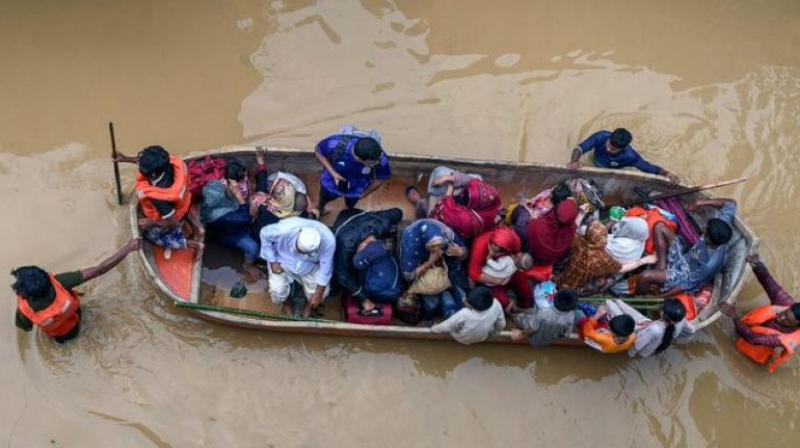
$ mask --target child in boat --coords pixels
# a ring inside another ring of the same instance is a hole
[[[533,289],[529,280],[521,271],[527,270],[533,262],[529,254],[520,252],[521,248],[521,241],[514,231],[506,227],[500,227],[481,235],[474,240],[469,254],[468,275],[475,284],[484,285],[490,287],[493,295],[509,313],[512,308],[512,301],[507,291],[512,290],[517,298],[517,306],[521,308],[532,308]]]
[[[635,327],[635,322],[633,318],[626,314],[621,314],[614,316],[610,315],[607,307],[601,307],[593,317],[583,319],[579,322],[580,334],[585,344],[600,352],[610,354],[617,353],[628,350],[634,343],[636,338],[634,333]]]
[[[554,307],[537,308],[513,315],[514,322],[519,329],[512,330],[512,340],[519,341],[527,339],[530,345],[535,347],[547,345],[568,336],[572,333],[579,315],[578,306],[578,296],[576,291],[565,289],[557,292],[554,298]]]
[[[343,195],[347,208],[352,208],[360,199],[369,195],[375,191],[386,181],[391,177],[391,173],[387,156],[382,148],[380,135],[375,131],[362,131],[350,126],[345,126],[336,134],[328,137],[319,142],[316,147],[316,155],[324,169],[320,178],[319,213],[325,213],[325,204]]]
[[[463,302],[464,307],[447,319],[433,326],[431,330],[436,333],[448,333],[458,342],[467,345],[485,341],[490,336],[502,331],[506,323],[502,306],[493,296],[488,287],[479,286],[469,291]]]
[[[619,299],[606,301],[606,305],[611,315],[616,316],[626,314],[633,318],[636,324],[636,338],[634,344],[629,347],[628,354],[632,357],[636,356],[647,357],[661,353],[665,350],[674,342],[686,342],[694,336],[696,329],[686,318],[686,308],[678,299],[668,298],[664,300],[660,318],[656,320],[649,319],[631,306]]]

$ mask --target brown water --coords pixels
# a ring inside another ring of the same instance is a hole
[[[636,145],[652,159],[698,183],[747,176],[748,184],[718,192],[739,199],[745,219],[761,236],[763,256],[791,292],[800,284],[792,263],[800,256],[797,216],[800,132],[800,1],[495,1],[378,1],[272,2],[253,0],[100,1],[6,0],[0,4],[0,185],[3,202],[1,271],[35,262],[55,271],[89,266],[130,237],[126,211],[115,206],[105,122],[115,120],[120,146],[130,153],[156,142],[181,155],[227,144],[251,142],[308,147],[343,123],[380,128],[389,151],[562,163],[573,145],[597,128],[624,125],[634,132]],[[0,308],[0,360],[0,434],[8,446],[529,446],[533,444],[577,446],[798,446],[800,362],[795,360],[772,376],[733,352],[729,334],[718,326],[691,345],[650,360],[632,360],[561,348],[534,350],[490,346],[462,347],[453,344],[290,337],[229,329],[204,323],[170,306],[146,281],[139,261],[134,256],[115,271],[85,287],[83,336],[63,347],[14,328],[12,294]],[[752,280],[738,300],[746,307],[764,302],[760,289]]]

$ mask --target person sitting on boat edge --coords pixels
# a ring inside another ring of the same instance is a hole
[[[483,286],[479,286],[470,290],[463,302],[464,307],[445,320],[431,327],[431,331],[435,333],[448,333],[458,342],[467,345],[482,342],[492,335],[497,334],[504,329],[506,322],[502,306],[493,296],[491,290]]]
[[[534,308],[530,310],[512,315],[513,321],[518,328],[513,330],[511,336],[513,341],[520,341],[527,339],[530,345],[534,347],[548,345],[568,336],[572,333],[578,318],[584,316],[578,309],[578,296],[576,292],[568,289],[562,289],[555,294],[552,307]]]
[[[261,231],[261,258],[267,261],[269,270],[268,287],[272,302],[279,305],[283,303],[283,313],[291,314],[291,303],[286,300],[290,295],[292,283],[297,282],[301,284],[308,302],[303,312],[304,317],[309,317],[313,309],[317,308],[330,292],[330,283],[333,273],[333,260],[336,242],[333,234],[328,227],[318,221],[297,217],[291,217],[264,227]]]
[[[438,181],[446,184],[446,194],[430,212],[430,217],[438,220],[444,223],[467,241],[471,240],[484,232],[495,228],[499,220],[498,214],[502,207],[502,198],[498,189],[482,180],[472,179],[456,195],[453,182],[444,177]]]
[[[705,233],[695,245],[687,250],[684,249],[684,240],[680,237],[673,237],[669,244],[668,258],[665,269],[649,269],[636,277],[636,290],[638,294],[656,294],[660,291],[667,296],[673,296],[686,292],[691,294],[713,280],[716,275],[720,273],[725,265],[733,232],[731,226],[737,211],[736,201],[732,199],[709,199],[697,201],[688,207],[688,211],[694,211],[701,207],[712,207],[720,209],[714,218],[708,221]]]
[[[448,187],[451,183],[454,188],[453,195],[459,195],[471,180],[484,180],[481,175],[469,173],[464,173],[445,166],[438,166],[432,170],[429,179],[427,190],[427,196],[425,199],[427,203],[427,210],[433,210],[436,206],[447,194]]]
[[[732,318],[739,336],[736,345],[737,350],[756,363],[763,365],[769,364],[768,369],[772,373],[792,357],[800,344],[800,305],[771,275],[766,265],[762,262],[757,253],[747,256],[753,272],[770,299],[770,304],[757,307],[740,318],[734,307],[727,303],[720,305],[720,311]]]
[[[280,171],[269,174],[267,170],[266,159],[267,149],[263,147],[257,147],[255,152],[257,165],[255,176],[255,192],[251,195],[250,206],[250,213],[253,220],[251,232],[255,239],[260,239],[260,231],[264,226],[276,223],[282,219],[294,216],[309,218],[315,211],[310,209],[310,202],[307,195],[307,188],[304,182],[292,173]]]
[[[594,316],[582,319],[578,324],[579,330],[579,334],[586,345],[600,352],[610,354],[622,352],[628,350],[635,342],[636,337],[634,333],[635,327],[635,322],[633,318],[626,314],[619,314],[615,316],[611,316],[608,311],[607,307],[600,307]]]
[[[461,308],[466,288],[462,281],[458,278],[460,267],[468,253],[462,240],[447,225],[432,219],[422,219],[413,223],[404,230],[400,239],[400,260],[401,270],[405,279],[410,285],[409,291],[413,291],[415,286],[422,286],[421,283],[434,283],[438,286],[446,285],[435,292],[420,292],[422,299],[423,320],[431,320],[439,314],[447,318]]]
[[[351,126],[346,126],[337,133],[324,139],[317,144],[315,153],[324,169],[320,178],[320,188],[318,210],[324,214],[326,203],[344,195],[346,207],[351,208],[361,199],[376,191],[391,175],[388,158],[380,143],[380,135],[375,131],[361,131]]]
[[[606,301],[606,306],[610,314],[614,317],[625,314],[633,318],[636,324],[636,338],[634,344],[629,347],[628,352],[630,357],[640,356],[647,357],[661,353],[665,350],[674,342],[687,342],[693,337],[696,331],[694,326],[686,318],[686,309],[682,302],[674,298],[668,298],[663,301],[660,319],[653,320],[645,316],[622,300],[618,299]]]
[[[530,281],[518,267],[515,260],[511,274],[507,277],[502,277],[490,274],[484,270],[490,261],[506,256],[519,257],[521,249],[521,243],[519,237],[511,228],[501,227],[484,233],[474,240],[471,248],[467,270],[470,278],[474,283],[484,285],[490,288],[493,295],[507,312],[511,312],[513,303],[508,293],[509,290],[513,291],[517,299],[516,307],[527,309],[533,307],[533,288]]]
[[[138,163],[139,171],[136,177],[135,188],[139,202],[145,217],[138,220],[139,227],[143,232],[144,238],[156,245],[165,248],[167,258],[171,250],[177,250],[191,247],[195,249],[197,258],[201,255],[204,247],[202,243],[205,231],[201,223],[190,211],[192,197],[189,191],[189,178],[187,166],[179,157],[169,154],[163,147],[155,145],[146,147],[135,158],[118,153],[115,160],[119,162]],[[183,218],[187,218],[194,228],[195,236],[193,240],[187,240],[183,227]]]
[[[661,167],[646,161],[630,144],[633,138],[631,133],[626,128],[617,128],[612,132],[605,130],[597,131],[573,149],[570,162],[567,166],[571,169],[579,169],[581,156],[594,150],[594,163],[596,167],[618,169],[628,167],[633,167],[643,172],[665,176],[673,183],[677,183],[681,180],[674,174]]]
[[[248,206],[237,181],[230,179],[225,183],[218,181],[212,181],[204,186],[202,192],[201,221],[206,227],[208,238],[215,240],[225,247],[241,251],[245,257],[241,268],[253,279],[261,277],[261,271],[254,266],[259,254],[259,243],[250,234],[251,219]]]
[[[394,304],[402,293],[403,284],[398,263],[390,251],[386,248],[381,240],[392,236],[403,216],[399,207],[380,211],[365,211],[357,209],[346,209],[341,211],[333,227],[336,243],[334,259],[334,271],[337,282],[346,292],[355,298],[363,316],[379,317],[383,310],[374,303]]]
[[[15,280],[11,288],[17,295],[16,326],[24,331],[31,331],[34,325],[39,327],[42,332],[60,344],[74,338],[79,334],[81,317],[80,301],[73,288],[104,274],[112,269],[125,259],[128,254],[141,248],[141,239],[133,239],[111,256],[95,266],[74,271],[53,275],[36,266],[26,266],[13,269],[11,273]]]

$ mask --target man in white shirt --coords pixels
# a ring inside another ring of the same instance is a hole
[[[457,341],[466,345],[485,341],[490,336],[502,331],[506,323],[503,309],[501,305],[492,295],[490,289],[483,286],[478,286],[470,291],[464,301],[464,307],[449,318],[433,326],[431,330],[436,333],[448,333]]]
[[[291,305],[286,300],[290,294],[292,282],[298,281],[302,286],[308,302],[303,313],[305,317],[309,316],[312,309],[316,308],[329,293],[329,286],[333,271],[333,258],[335,251],[335,237],[328,227],[318,221],[297,217],[290,217],[271,225],[265,226],[261,231],[261,257],[269,264],[269,293],[274,304],[283,304],[283,313],[291,314]]]

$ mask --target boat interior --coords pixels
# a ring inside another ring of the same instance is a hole
[[[265,318],[281,315],[281,310],[269,299],[266,276],[258,279],[249,278],[241,268],[243,259],[241,253],[208,242],[201,265],[195,265],[192,251],[177,251],[166,261],[162,250],[147,243],[144,257],[151,265],[150,269],[160,287],[171,292],[175,301],[193,304],[198,308]],[[505,204],[511,204],[523,197],[530,197],[541,191],[578,174],[562,167],[487,161],[465,161],[419,156],[393,156],[391,161],[392,179],[380,189],[358,203],[357,207],[366,210],[376,210],[397,207],[403,209],[406,226],[413,218],[413,209],[405,199],[404,190],[407,185],[415,185],[424,195],[427,185],[428,175],[436,166],[445,165],[462,171],[481,174],[487,180],[502,190]],[[655,193],[668,193],[680,188],[658,177],[630,171],[622,173],[592,168],[580,170],[580,177],[592,179],[605,194],[606,204],[637,199],[634,186]],[[743,223],[737,220],[731,245],[731,254],[724,272],[715,280],[711,303],[698,313],[695,323],[701,325],[716,313],[717,301],[731,301],[740,287],[745,264],[744,258],[753,242]],[[293,172],[306,182],[312,202],[316,202],[319,190],[320,165],[312,152],[292,150],[270,150],[267,156],[268,171],[273,172],[279,170]],[[327,298],[319,310],[317,318],[329,321],[343,321],[343,307],[337,294]],[[255,154],[252,148],[246,149],[238,148],[217,154],[227,160],[235,159],[247,166],[251,174],[255,168]],[[329,213],[322,220],[330,226],[344,206],[342,199],[328,204]],[[239,281],[245,282],[248,291],[243,298],[231,297],[231,288]],[[696,193],[683,197],[685,203],[700,197]],[[709,216],[693,216],[697,224]],[[397,320],[396,325],[406,325]]]

